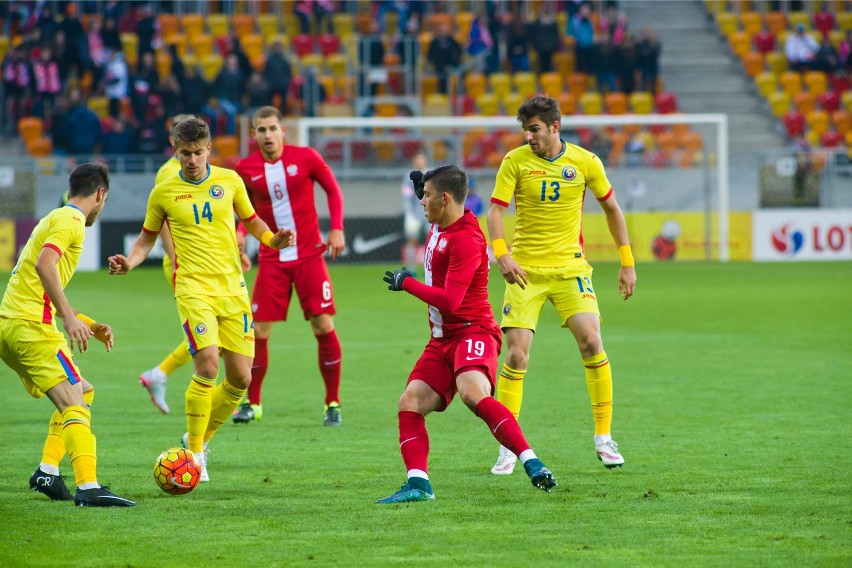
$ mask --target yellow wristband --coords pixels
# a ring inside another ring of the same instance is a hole
[[[508,249],[506,243],[504,239],[500,238],[501,239],[493,239],[492,244],[495,258],[498,259],[504,255],[508,254]]]
[[[619,251],[621,262],[622,267],[634,266],[634,260],[631,249],[630,245],[624,245],[619,247]]]
[[[79,313],[75,316],[86,325],[92,331],[94,331],[93,326],[94,326],[96,322],[92,319],[85,315],[81,313]]]
[[[261,242],[265,245],[271,247],[271,239],[273,238],[274,234],[271,230],[266,230],[261,236]]]

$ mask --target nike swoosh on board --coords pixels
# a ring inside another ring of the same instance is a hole
[[[352,244],[353,251],[357,254],[367,254],[382,247],[392,243],[400,237],[400,233],[393,233],[370,239],[366,239],[360,234],[356,235]]]

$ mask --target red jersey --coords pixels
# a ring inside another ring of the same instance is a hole
[[[282,227],[295,229],[296,245],[279,251],[261,244],[259,254],[259,262],[279,261],[284,262],[298,261],[324,253],[326,248],[320,234],[314,195],[314,181],[326,192],[332,229],[343,230],[343,199],[341,190],[330,168],[314,149],[300,146],[284,145],[280,159],[274,162],[267,162],[260,151],[255,152],[237,163],[235,170],[243,180],[259,217],[264,220],[273,232]]]
[[[489,261],[486,248],[486,241],[476,217],[466,209],[464,215],[444,230],[433,224],[429,234],[424,257],[425,285],[408,278],[403,284],[403,288],[429,304],[428,312],[432,336],[436,338],[451,337],[472,326],[481,327],[499,336],[499,330],[488,297]]]

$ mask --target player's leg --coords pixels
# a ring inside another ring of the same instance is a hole
[[[225,372],[225,379],[214,389],[211,413],[204,437],[205,445],[209,442],[222,425],[231,417],[245,394],[251,380],[252,357],[242,353],[236,353],[227,349],[223,349],[222,354]]]
[[[401,454],[407,471],[407,481],[399,490],[387,497],[376,501],[376,503],[387,504],[404,502],[434,500],[434,495],[428,476],[429,438],[425,423],[426,415],[445,406],[445,402],[439,394],[423,381],[411,379],[399,400],[398,408],[399,441]]]
[[[246,402],[239,405],[233,413],[232,419],[235,424],[245,424],[262,419],[261,387],[268,370],[268,342],[275,322],[254,322],[255,343],[255,355],[251,367],[251,381],[248,386]]]
[[[339,392],[341,375],[342,359],[340,343],[334,327],[333,316],[336,312],[332,285],[325,259],[321,256],[317,256],[302,264],[293,275],[293,282],[305,319],[309,319],[318,347],[318,367],[325,386],[324,415],[324,426],[341,426],[340,399]]]
[[[187,340],[185,338],[163,361],[153,368],[142,373],[139,378],[141,384],[149,393],[152,402],[163,414],[168,414],[170,410],[165,398],[167,379],[172,374],[179,368],[190,362],[192,358]]]

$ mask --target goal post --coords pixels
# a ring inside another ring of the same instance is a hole
[[[707,114],[580,115],[562,116],[562,138],[581,145],[601,156],[626,215],[637,215],[672,213],[681,232],[693,235],[684,239],[686,247],[705,248],[703,258],[726,262],[731,260],[728,117],[721,113]],[[430,165],[455,162],[479,183],[491,183],[505,151],[523,143],[522,132],[515,118],[510,116],[430,117],[355,117],[303,118],[295,123],[297,138],[291,142],[313,147],[325,158],[341,182],[347,202],[347,217],[401,211],[400,182],[410,169],[411,156],[418,151],[426,152]],[[701,230],[689,226],[695,214],[701,214]],[[491,190],[483,185],[479,195],[487,202]],[[643,152],[635,152],[633,141],[642,139]],[[677,212],[691,212],[693,217],[677,216]]]

